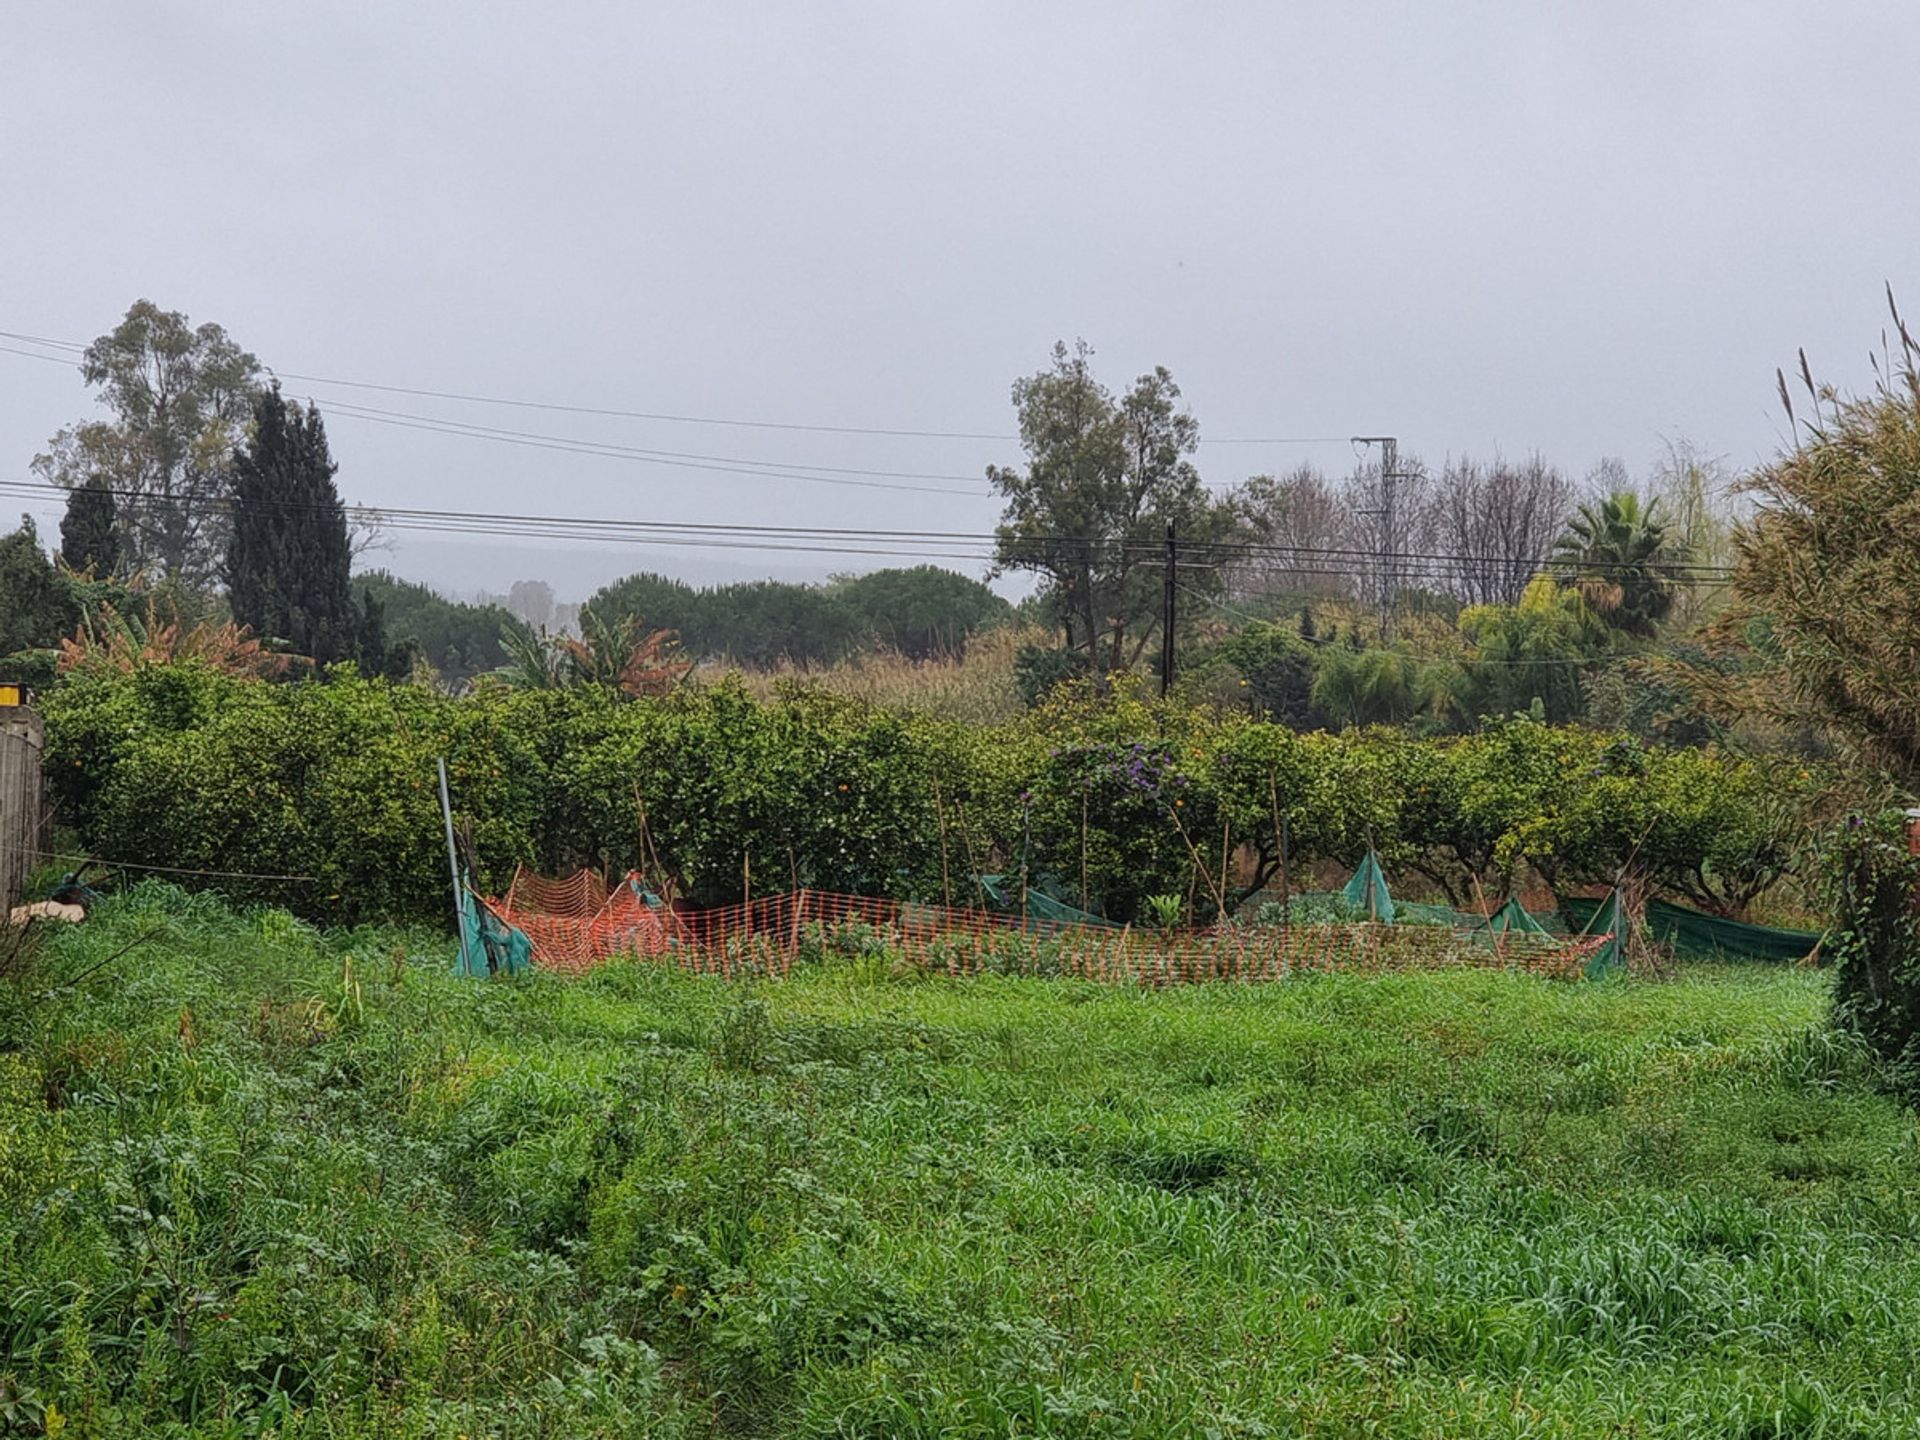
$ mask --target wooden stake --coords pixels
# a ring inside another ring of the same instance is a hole
[[[1196,878],[1205,878],[1210,890],[1213,886],[1212,875],[1193,844],[1180,820],[1176,809],[1168,806],[1167,813],[1172,820],[1179,835],[1189,852]],[[1225,909],[1224,895],[1216,891],[1215,898],[1223,913]],[[1189,903],[1191,903],[1192,888],[1190,884]]]
[[[942,871],[943,904],[947,909],[952,909],[952,901],[949,871],[949,855],[943,803],[937,778],[931,783],[936,809]]]
[[[1229,868],[1230,850],[1230,818],[1223,816],[1222,865],[1220,892],[1222,899],[1219,920],[1224,924],[1229,918],[1226,911],[1224,897],[1229,888],[1230,876]]]
[[[1087,791],[1081,788],[1081,910],[1087,909]]]
[[[1286,822],[1279,805],[1277,795],[1277,779],[1270,771],[1270,799],[1282,884],[1281,907],[1281,927],[1283,938],[1288,925],[1288,910],[1290,903],[1290,880]]]
[[[969,866],[980,900],[983,911],[991,908],[971,841],[970,828],[967,821],[963,802],[957,801],[958,817]]]

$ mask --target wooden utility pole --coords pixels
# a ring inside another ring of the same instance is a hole
[[[1166,526],[1162,618],[1163,642],[1161,657],[1160,692],[1163,698],[1169,694],[1174,682],[1176,670],[1175,638],[1177,566],[1177,534],[1175,522],[1169,521]]]

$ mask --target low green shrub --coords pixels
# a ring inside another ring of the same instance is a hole
[[[597,690],[515,692],[488,686],[461,697],[342,674],[322,683],[279,685],[230,679],[189,664],[76,675],[47,696],[48,772],[62,818],[107,859],[267,876],[219,881],[229,895],[336,922],[439,919],[446,905],[434,761],[446,758],[455,808],[469,828],[481,886],[503,889],[516,866],[629,868],[655,856],[696,903],[726,903],[787,886],[970,903],[973,871],[1060,877],[1060,892],[1120,922],[1149,921],[1152,896],[1188,896],[1189,921],[1214,919],[1223,849],[1251,864],[1253,889],[1278,874],[1282,832],[1293,864],[1355,863],[1373,843],[1386,863],[1466,903],[1476,891],[1498,894],[1524,865],[1557,884],[1610,883],[1629,858],[1657,889],[1732,914],[1798,863],[1799,798],[1814,788],[1808,772],[1706,752],[1650,750],[1617,736],[1514,719],[1472,736],[1421,740],[1395,732],[1309,733],[1144,698],[1062,687],[1017,723],[989,727],[942,722],[791,684],[763,703],[732,681],[634,702]]]
[[[1920,910],[1920,860],[1908,852],[1901,814],[1888,812],[1870,818],[1850,817],[1838,830],[1824,856],[1827,898],[1834,921],[1828,949],[1835,968],[1834,1021],[1841,1030],[1858,1037],[1878,1056],[1893,1079],[1908,1095],[1920,1099]]]

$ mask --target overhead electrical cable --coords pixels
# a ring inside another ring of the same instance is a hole
[[[544,401],[318,375],[269,367],[269,373],[301,382],[464,403],[611,418],[735,428],[877,437],[1016,442],[1020,437],[1015,433],[850,425],[724,417]],[[1203,437],[1201,444],[1236,445],[1307,445],[1348,443],[1350,435]],[[0,336],[83,354],[88,347],[83,343],[0,329]]]
[[[689,546],[740,550],[810,550],[825,553],[910,555],[922,558],[991,561],[998,558],[997,537],[991,532],[755,525],[724,522],[655,521],[623,518],[389,507],[342,503],[342,513],[351,521],[384,529],[484,535],[516,539]],[[1266,561],[1271,569],[1287,575],[1337,575],[1356,579],[1372,575],[1371,552],[1335,547],[1284,546],[1242,541],[1181,542],[1179,567],[1207,571],[1236,562]],[[1064,535],[1026,537],[1033,545],[1082,546],[1108,560],[1133,557],[1142,568],[1164,563],[1164,541]],[[1509,562],[1506,557],[1437,554],[1399,557],[1409,578],[1445,579],[1458,568]],[[1651,567],[1677,584],[1724,583],[1729,568],[1676,565]],[[0,479],[0,493],[49,501],[69,493],[51,482]],[[142,491],[107,488],[119,501],[135,507],[161,507],[177,503]],[[253,504],[288,510],[311,510],[312,503],[266,500]],[[1564,564],[1548,556],[1535,570],[1564,570]],[[197,503],[205,511],[231,507],[231,500]]]

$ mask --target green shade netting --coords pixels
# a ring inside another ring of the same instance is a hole
[[[1822,937],[1816,932],[1762,926],[1715,917],[1671,902],[1656,899],[1647,901],[1645,918],[1649,931],[1657,939],[1671,946],[1677,956],[1694,959],[1735,958],[1785,963],[1799,960],[1811,953]],[[1559,902],[1571,928],[1589,928],[1595,912],[1606,902],[1580,897],[1566,897]]]
[[[1358,914],[1386,923],[1392,923],[1395,913],[1395,906],[1388,889],[1386,878],[1371,847],[1343,892],[1345,898]]]
[[[1518,933],[1544,935],[1550,933],[1545,926],[1521,905],[1517,897],[1510,896],[1499,908],[1483,920],[1474,922],[1473,928],[1497,934]]]
[[[462,889],[462,950],[458,973],[483,978],[497,974],[517,974],[530,969],[532,962],[532,944],[525,933],[501,920],[468,889]]]
[[[1615,889],[1602,901],[1597,903],[1579,933],[1583,935],[1604,935],[1608,938],[1589,960],[1584,973],[1588,979],[1594,979],[1625,970],[1629,923],[1619,891]]]
[[[1027,886],[1025,916],[1028,921],[1051,926],[1089,926],[1103,928],[1116,928],[1112,922],[1078,908],[1041,889],[1038,883],[1031,883]],[[1002,911],[1014,911],[1019,907],[1019,882],[1000,875],[980,875],[977,879],[993,906]]]

